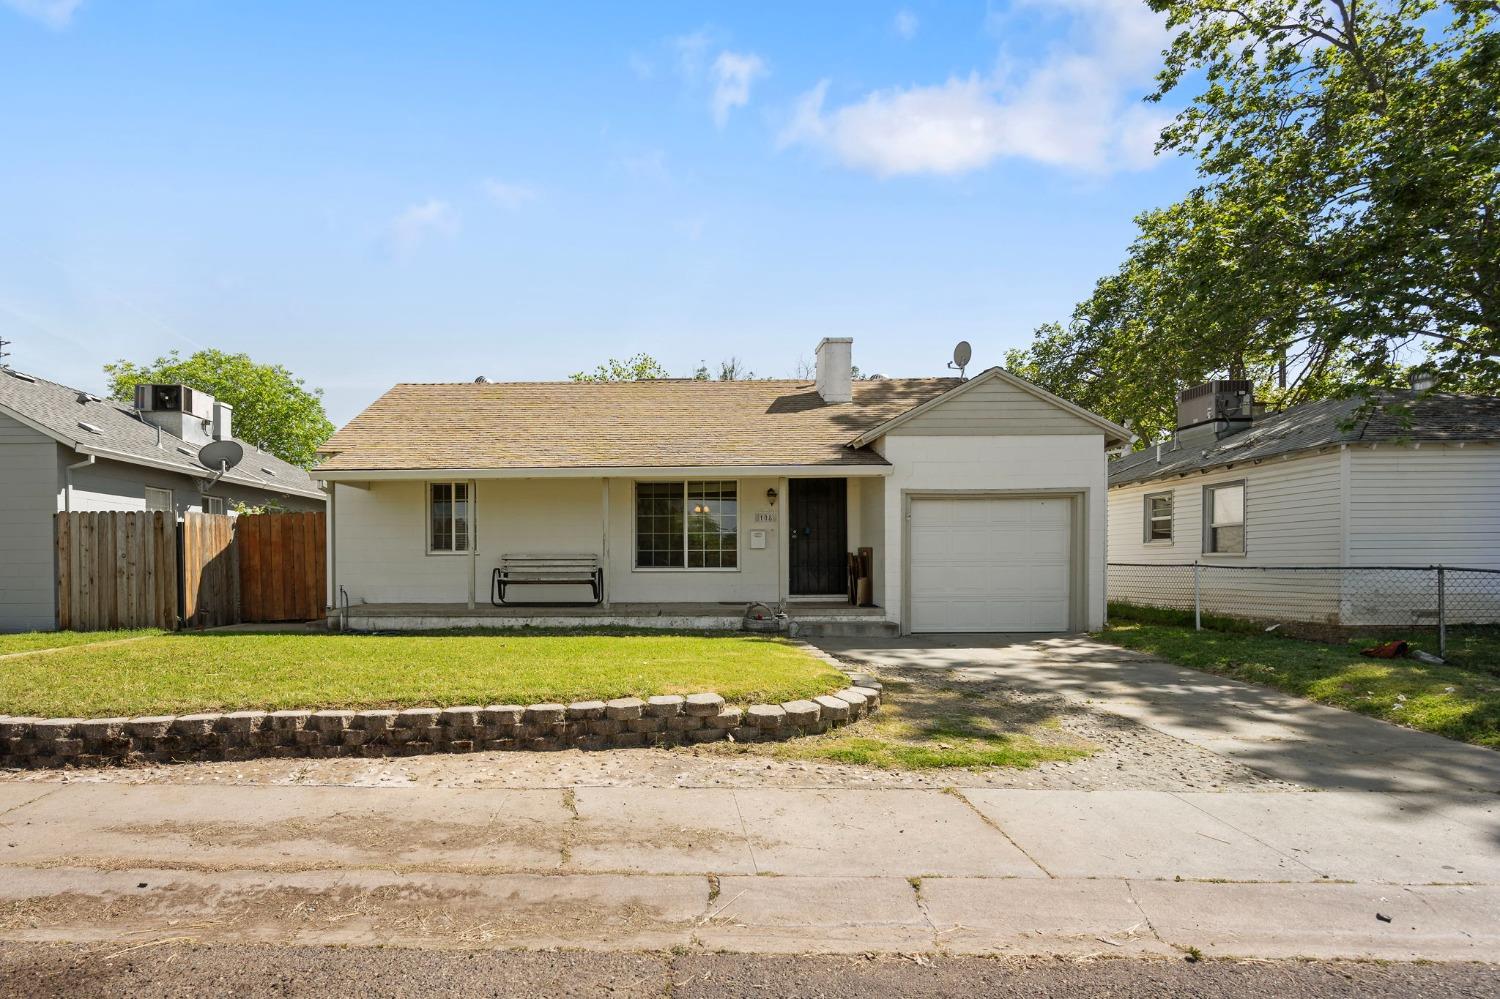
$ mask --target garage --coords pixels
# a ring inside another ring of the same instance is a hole
[[[1018,497],[976,495],[968,496],[912,498],[909,519],[909,619],[911,632],[1065,632],[1071,628],[1073,503],[1070,497]]]

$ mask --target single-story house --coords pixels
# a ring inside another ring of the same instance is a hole
[[[322,510],[325,495],[306,471],[244,443],[244,459],[222,476],[199,463],[198,452],[205,444],[232,438],[232,408],[202,393],[175,387],[162,397],[176,400],[177,408],[136,408],[9,368],[0,366],[0,631],[46,630],[56,626],[55,513],[73,511],[146,511],[227,513],[240,503],[255,507],[273,502],[288,510]]]
[[[1178,428],[1170,439],[1115,459],[1109,465],[1109,599],[1128,603],[1191,607],[1193,573],[1163,568],[1201,563],[1200,588],[1213,586],[1213,610],[1255,618],[1315,621],[1337,624],[1430,624],[1438,597],[1435,575],[1399,569],[1439,565],[1500,569],[1500,398],[1417,391],[1380,393],[1367,413],[1360,398],[1321,400],[1270,414],[1254,403],[1249,381],[1217,381],[1185,390],[1178,399]],[[1449,600],[1470,600],[1469,616],[1500,601],[1500,575],[1449,575]],[[1287,571],[1234,572],[1285,566]]]
[[[846,602],[849,555],[869,548],[872,613],[894,631],[1067,631],[1099,626],[1104,614],[1106,451],[1130,439],[1128,431],[996,367],[970,378],[852,378],[852,339],[827,337],[817,346],[815,380],[398,384],[332,437],[314,474],[330,484],[330,591],[355,619],[376,626],[377,609],[395,607],[387,627],[474,623],[474,612],[492,613],[492,571],[518,556],[541,555],[599,566],[602,610],[741,608],[750,603]],[[594,602],[590,586],[511,587],[503,599]]]

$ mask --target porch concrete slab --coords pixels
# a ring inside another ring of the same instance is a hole
[[[16,845],[3,852],[6,863],[73,860],[90,864],[139,861],[186,866],[233,867],[350,866],[400,864],[508,870],[554,869],[562,860],[558,831],[570,817],[557,790],[477,790],[442,788],[281,787],[71,784],[17,812],[7,838]]]
[[[922,880],[919,894],[941,949],[957,954],[1033,954],[1038,953],[1140,955],[1173,952],[1156,938],[1147,919],[1132,897],[1128,883],[1120,880],[1067,880],[934,878]]]
[[[720,879],[718,896],[710,903],[709,914],[695,932],[696,938],[709,950],[785,953],[862,953],[872,951],[929,950],[934,943],[932,929],[922,912],[911,884],[904,878],[731,877]]]
[[[888,876],[959,875],[1045,877],[1044,872],[960,798],[934,789],[859,790],[855,789],[739,789],[734,792],[761,873],[819,876]]]
[[[1208,955],[1221,957],[1467,960],[1492,961],[1500,949],[1500,889],[1489,886],[1428,886],[1245,884],[1134,882],[1130,888],[1159,937],[1181,948],[1196,947]]]
[[[1285,853],[1279,852],[1169,793],[1145,791],[1090,792],[965,789],[961,793],[1051,875],[1061,878],[1097,877],[1140,878],[1219,878],[1235,880],[1315,880],[1319,873]]]
[[[112,871],[61,868],[43,870],[9,869],[0,881],[0,899],[7,903],[0,924],[0,940],[120,940],[123,944],[168,935],[184,935],[196,941],[327,946],[394,946],[444,948],[485,948],[510,945],[615,950],[668,948],[688,943],[707,906],[708,884],[704,878],[571,875],[507,875],[483,878],[436,874],[405,875],[379,871],[269,873],[249,871],[199,872],[143,868]]]
[[[1492,817],[1487,827],[1462,823],[1446,812],[1425,806],[1419,795],[1414,801],[1389,795],[1354,792],[1328,792],[1316,794],[1250,794],[1178,793],[1178,797],[1215,818],[1282,853],[1289,854],[1328,878],[1358,882],[1417,883],[1500,883],[1500,817]]]
[[[732,790],[725,789],[579,787],[574,796],[577,818],[558,831],[568,839],[568,869],[654,873],[751,874],[757,871],[752,844],[742,824]]]

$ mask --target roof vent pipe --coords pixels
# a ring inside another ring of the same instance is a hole
[[[815,354],[816,363],[815,386],[818,393],[826,403],[846,403],[852,401],[852,338],[823,338],[816,347]]]

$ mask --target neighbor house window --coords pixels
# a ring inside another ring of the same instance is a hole
[[[152,487],[144,487],[145,508],[147,512],[154,512],[175,513],[175,508],[172,490]]]
[[[738,534],[736,481],[641,482],[636,484],[636,568],[732,569],[737,567]]]
[[[203,513],[210,514],[223,515],[226,511],[225,504],[225,500],[221,497],[205,496],[203,499]]]
[[[469,482],[429,482],[428,524],[429,528],[428,549],[430,553],[464,553],[469,551],[471,534],[472,504]]]
[[[1205,551],[1211,553],[1243,554],[1245,550],[1245,488],[1243,482],[1205,487]]]
[[[1168,542],[1172,541],[1173,493],[1158,493],[1146,496],[1144,500],[1144,541],[1148,543],[1155,542]]]

